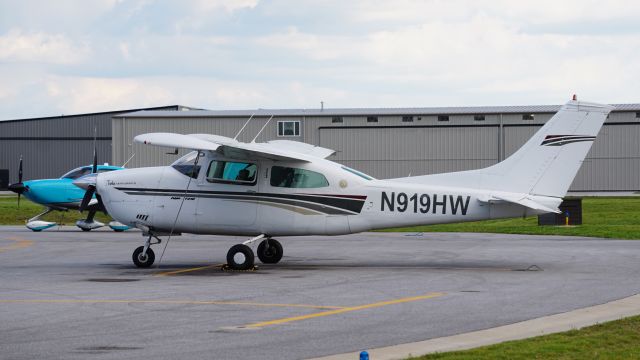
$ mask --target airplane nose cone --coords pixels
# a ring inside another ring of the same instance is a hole
[[[95,174],[90,174],[79,178],[73,181],[72,184],[82,189],[86,190],[91,186],[95,187],[97,180],[97,174],[93,173]]]
[[[22,194],[27,191],[28,191],[29,187],[24,185],[22,182],[17,183],[11,184],[8,187],[9,190],[13,192],[18,194]]]

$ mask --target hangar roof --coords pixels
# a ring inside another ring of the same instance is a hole
[[[199,110],[203,110],[198,108],[188,107],[181,105],[169,105],[165,106],[153,107],[146,108],[126,109],[100,112],[76,114],[53,116],[41,117],[14,119],[0,120],[0,123],[23,121],[43,120],[54,119],[68,118],[75,117],[81,117],[101,115],[110,114],[127,113],[145,111],[163,112],[169,110],[180,111]]]
[[[139,118],[175,117],[234,117],[265,116],[294,117],[311,116],[356,116],[411,115],[429,115],[448,114],[452,115],[528,113],[556,113],[562,105],[525,105],[523,106],[487,106],[465,107],[423,107],[401,108],[342,108],[308,109],[266,109],[244,110],[197,110],[174,112],[148,110],[119,114],[113,117]],[[613,111],[640,111],[640,103],[633,104],[611,104],[617,109]]]

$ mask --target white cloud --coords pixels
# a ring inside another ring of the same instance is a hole
[[[550,1],[458,0],[339,1],[327,0],[299,2],[276,0],[264,3],[257,0],[192,0],[179,3],[149,0],[126,1],[105,0],[86,7],[72,1],[62,1],[57,8],[52,2],[0,5],[0,95],[5,105],[0,110],[0,118],[105,110],[176,103],[209,108],[316,107],[322,99],[330,107],[475,105],[492,104],[560,103],[576,90],[581,98],[605,102],[640,102],[635,86],[640,80],[640,69],[634,64],[640,56],[640,31],[633,21],[640,16],[640,4],[612,0],[604,6],[593,0]]]
[[[242,9],[249,8],[253,8],[257,6],[259,0],[193,0],[193,5],[195,12],[208,12],[215,11],[221,9],[227,12],[233,12]]]
[[[90,47],[86,44],[77,44],[73,42],[65,36],[60,34],[30,33],[24,33],[20,30],[14,29],[0,37],[0,60],[15,62],[33,62],[63,64],[75,64],[87,59],[90,53]]]

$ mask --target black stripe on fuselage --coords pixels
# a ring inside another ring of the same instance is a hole
[[[217,191],[189,190],[186,194],[187,197],[214,198],[227,200],[260,201],[268,201],[276,203],[298,206],[324,213],[333,215],[356,214],[360,213],[364,204],[366,197],[362,198],[358,195],[354,195],[349,198],[337,197],[334,195],[326,195],[320,194],[316,195],[304,194],[306,195],[290,194],[262,193],[232,192]],[[173,189],[126,188],[120,187],[115,188],[131,195],[156,196],[175,196],[180,197],[185,196],[185,190]]]

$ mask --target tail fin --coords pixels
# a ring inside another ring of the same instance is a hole
[[[563,197],[567,192],[606,118],[613,107],[594,103],[580,102],[574,100],[567,103],[527,142],[517,151],[502,162],[487,168],[460,172],[394,179],[398,181],[436,185],[466,187],[556,197]]]

